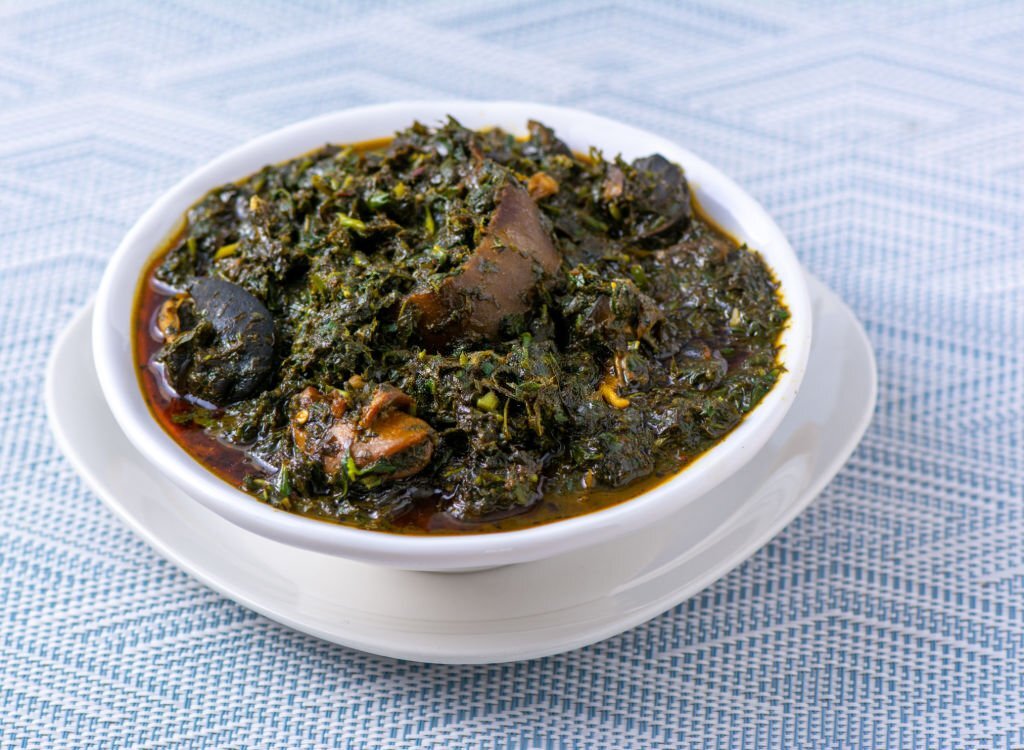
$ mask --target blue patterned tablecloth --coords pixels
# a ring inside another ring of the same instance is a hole
[[[1009,748],[1024,747],[1024,5],[1010,3],[823,4],[506,2],[211,4],[195,3],[32,2],[0,4],[0,747],[303,748]],[[775,215],[806,265],[840,293],[861,317],[878,352],[881,388],[875,423],[847,467],[810,508],[751,560],[692,600],[622,636],[576,652],[532,662],[486,667],[426,666],[373,657],[296,634],[214,594],[156,556],[101,506],[59,454],[46,423],[40,394],[44,365],[56,334],[95,290],[105,262],[127,228],[160,192],[209,158],[259,133],[316,114],[363,103],[427,97],[517,98],[576,105],[675,137],[737,178]]]

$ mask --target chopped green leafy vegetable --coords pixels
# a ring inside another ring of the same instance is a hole
[[[788,316],[771,274],[757,253],[734,242],[699,216],[682,169],[657,154],[633,161],[575,154],[546,127],[533,121],[524,139],[498,129],[471,131],[452,119],[434,129],[418,123],[373,148],[329,146],[211,191],[188,212],[185,229],[159,258],[139,303],[139,357],[148,398],[159,419],[197,458],[263,500],[289,511],[373,529],[414,532],[484,530],[551,520],[622,500],[676,472],[731,431],[770,389],[779,375],[778,338]]]

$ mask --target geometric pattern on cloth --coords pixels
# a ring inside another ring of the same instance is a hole
[[[576,1],[327,4],[310,1],[274,4],[14,2],[0,11],[0,748],[258,748],[1010,748],[1024,746],[1024,10],[1020,3],[609,3],[598,6]],[[125,231],[162,191],[207,159],[262,132],[323,112],[381,101],[435,97],[526,99],[580,107],[660,132],[707,158],[747,187],[777,219],[807,267],[839,293],[862,319],[877,351],[881,389],[874,422],[848,465],[808,509],[747,562],[684,604],[616,638],[557,657],[499,666],[429,666],[378,658],[297,634],[217,595],[160,559],[98,502],[61,456],[46,426],[41,390],[46,359],[58,332],[95,291],[105,263]]]

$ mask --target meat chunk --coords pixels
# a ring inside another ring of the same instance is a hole
[[[415,405],[414,400],[398,388],[386,384],[377,387],[369,403],[365,408],[359,421],[359,427],[366,429],[372,427],[382,415],[389,411],[398,410],[411,410]]]
[[[351,474],[373,474],[388,479],[398,479],[414,475],[429,464],[438,436],[428,423],[407,413],[414,407],[414,400],[398,389],[384,384],[377,388],[368,404],[358,413],[353,412],[344,396],[339,391],[327,396],[313,386],[308,387],[296,398],[291,420],[292,435],[297,448],[321,463],[327,474],[334,475],[346,470]]]
[[[447,278],[436,288],[411,294],[404,301],[418,312],[417,331],[428,347],[439,350],[459,341],[476,339],[495,340],[499,337],[502,321],[510,316],[526,314],[531,307],[538,286],[553,277],[559,267],[561,259],[541,219],[540,212],[525,188],[514,182],[509,182],[499,190],[496,208],[481,241],[458,274]]]

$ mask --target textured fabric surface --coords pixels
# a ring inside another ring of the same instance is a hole
[[[0,747],[87,747],[792,748],[1011,748],[1024,746],[1024,337],[1024,10],[1019,3],[913,4],[738,3],[603,5],[545,0],[522,4],[455,2],[329,6],[311,1],[285,4],[24,2],[0,7]],[[107,512],[62,459],[46,426],[40,391],[45,362],[56,335],[97,286],[105,262],[127,228],[159,193],[210,157],[261,132],[312,115],[357,104],[423,97],[519,98],[580,106],[675,138],[740,180],[777,218],[805,264],[845,298],[863,321],[878,352],[881,392],[874,424],[852,460],[812,506],[751,560],[687,603],[620,637],[556,658],[492,667],[427,667],[369,656],[291,632],[209,591],[155,555]]]

